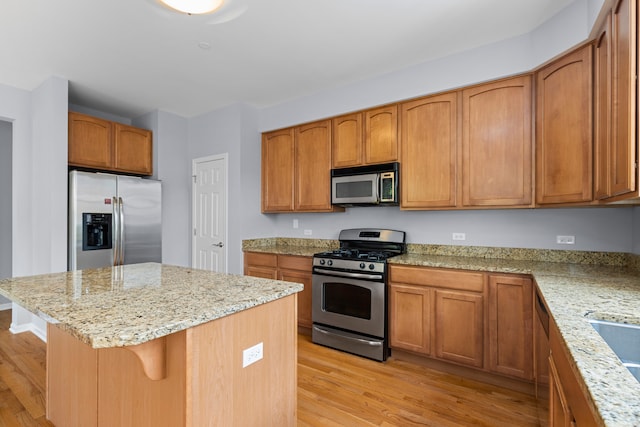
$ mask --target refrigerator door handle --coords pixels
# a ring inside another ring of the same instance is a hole
[[[120,235],[119,239],[120,251],[120,265],[124,265],[125,247],[124,212],[124,205],[122,197],[119,197],[119,204],[120,226]]]
[[[112,197],[113,215],[113,222],[114,226],[113,233],[113,242],[114,240],[113,249],[113,266],[119,265],[119,234],[120,224],[118,199],[116,197]]]

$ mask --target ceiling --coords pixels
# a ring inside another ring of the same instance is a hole
[[[0,17],[0,83],[31,91],[53,74],[69,80],[69,102],[130,118],[158,109],[189,118],[237,102],[265,107],[303,96],[529,32],[574,0],[228,0],[216,15],[192,16],[174,13],[153,0],[11,0],[2,2]]]

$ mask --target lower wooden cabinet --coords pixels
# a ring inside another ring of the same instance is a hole
[[[304,290],[297,294],[298,304],[298,325],[308,328],[312,326],[311,288],[312,284],[312,258],[303,256],[279,255],[267,253],[251,252],[245,252],[244,257],[244,274],[249,276],[300,283],[304,284]]]
[[[278,255],[278,280],[300,283],[304,284],[304,290],[298,293],[298,325],[308,328],[312,327],[312,308],[311,304],[312,300],[312,257]]]
[[[598,426],[597,418],[593,413],[583,391],[585,387],[580,378],[574,371],[559,331],[551,318],[549,326],[549,343],[550,347],[549,368],[550,393],[549,398],[549,427],[563,427],[567,426],[578,427],[585,427]]]
[[[506,274],[492,274],[474,271],[453,270],[425,267],[391,265],[389,276],[389,336],[391,349],[399,349],[531,382],[533,378],[533,295],[532,280],[526,276]]]
[[[532,280],[526,277],[511,275],[489,275],[489,296],[488,300],[489,318],[489,369],[495,372],[528,380],[533,380],[533,297]]]
[[[474,367],[483,367],[484,337],[484,309],[485,277],[483,273],[458,271],[417,267],[394,266],[390,267],[389,300],[389,334],[391,347],[410,351]]]
[[[244,258],[244,274],[249,276],[258,277],[277,280],[278,276],[277,269],[277,255],[264,253],[245,253]]]
[[[423,286],[392,283],[389,287],[389,338],[391,347],[404,349],[431,356],[431,345],[432,303],[433,293],[432,289]]]
[[[483,367],[484,335],[484,319],[483,315],[484,295],[470,292],[435,290],[435,330],[434,341],[436,358],[447,360],[479,368]]]

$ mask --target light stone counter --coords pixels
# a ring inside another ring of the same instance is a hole
[[[301,284],[236,275],[231,275],[153,263],[145,263],[119,267],[95,269],[0,280],[0,294],[67,331],[78,339],[96,349],[139,344],[186,329],[300,292],[304,288]]]

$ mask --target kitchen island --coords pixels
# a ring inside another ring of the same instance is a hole
[[[0,280],[0,294],[48,320],[47,361],[47,418],[57,426],[136,426],[296,425],[296,362],[297,354],[296,297],[304,287],[300,284],[243,276],[227,275],[179,267],[149,263]]]

